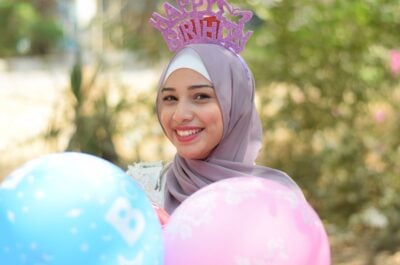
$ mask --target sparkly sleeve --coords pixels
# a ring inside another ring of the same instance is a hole
[[[142,188],[152,202],[159,206],[163,206],[164,202],[164,188],[165,184],[163,179],[161,175],[163,168],[162,162],[142,162],[133,164],[128,166],[127,174],[133,178]]]

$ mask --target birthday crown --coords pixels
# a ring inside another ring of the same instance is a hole
[[[197,43],[211,43],[221,45],[238,53],[242,51],[249,38],[253,32],[251,31],[244,32],[244,26],[252,18],[253,12],[246,10],[241,10],[232,6],[225,0],[176,0],[179,10],[166,1],[163,5],[166,15],[165,17],[154,11],[150,19],[150,23],[161,32],[170,50],[176,52],[188,44]],[[233,18],[230,21],[229,17]]]

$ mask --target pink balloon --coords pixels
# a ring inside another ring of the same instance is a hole
[[[165,250],[165,265],[172,265],[330,265],[330,249],[328,239],[321,220],[309,204],[299,195],[283,185],[273,181],[255,177],[240,177],[223,180],[210,185],[198,191],[183,202],[171,216],[164,230]]]

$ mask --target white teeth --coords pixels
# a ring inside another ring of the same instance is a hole
[[[185,137],[193,135],[201,131],[201,129],[198,129],[194,130],[177,130],[177,134],[180,136]]]

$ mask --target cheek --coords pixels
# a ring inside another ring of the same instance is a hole
[[[218,105],[217,105],[207,109],[209,110],[203,115],[204,119],[208,124],[212,124],[214,129],[214,130],[218,131],[218,136],[220,135],[222,136],[223,129],[223,125],[222,114]]]
[[[168,112],[168,111],[163,110],[159,110],[159,120],[162,127],[166,132],[167,133],[169,128],[169,124],[170,118],[171,115]]]

